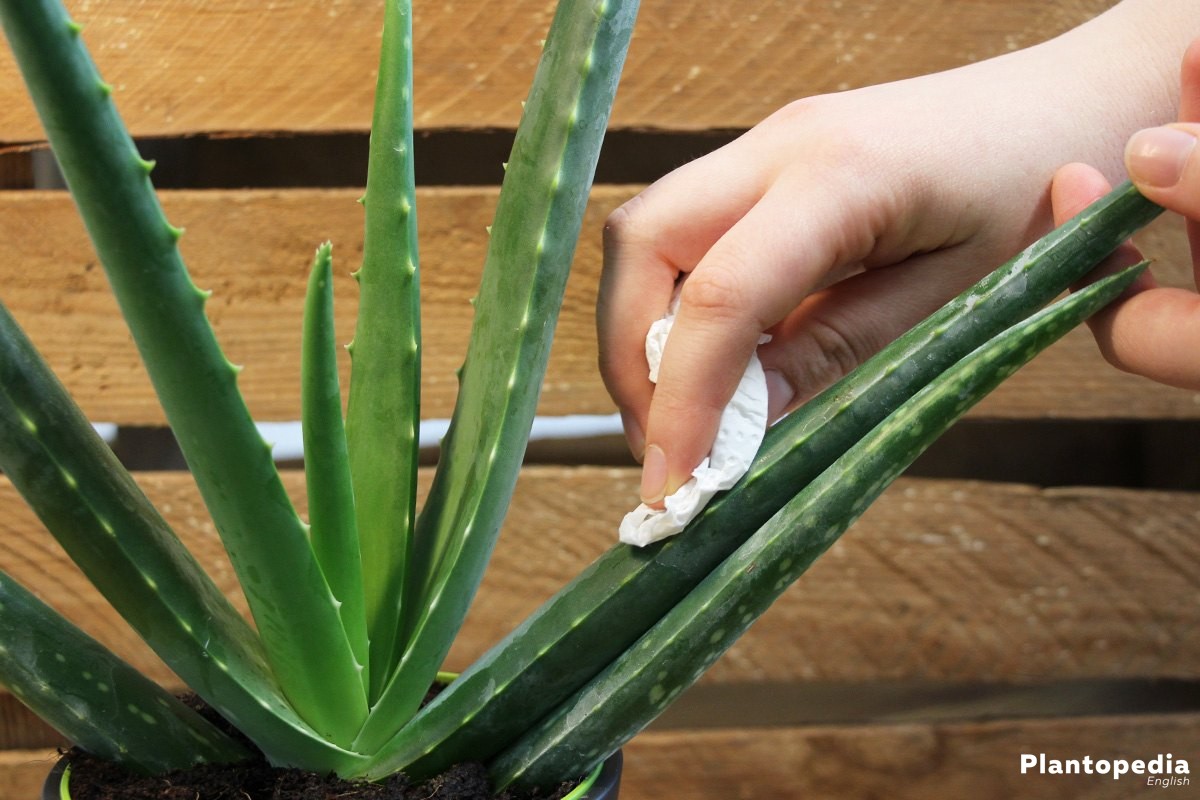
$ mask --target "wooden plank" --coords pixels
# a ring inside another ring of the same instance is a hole
[[[1194,678],[1200,674],[1200,640],[1192,634],[1200,622],[1200,544],[1194,535],[1200,502],[1198,494],[1089,489],[1041,491],[1022,486],[903,480],[883,496],[851,532],[802,579],[707,676],[710,683],[821,681],[943,681],[1015,683],[1073,679]],[[527,468],[487,577],[450,660],[450,667],[462,668],[613,542],[619,518],[636,497],[637,473],[632,469]],[[69,564],[7,484],[0,484],[0,567],[160,680],[171,678]],[[181,473],[140,474],[140,482],[225,591],[236,596],[235,580],[189,478]],[[302,476],[289,471],[286,484],[297,498],[302,494]]]
[[[894,3],[769,0],[733,5],[712,0],[680,0],[643,7],[614,118],[615,127],[683,129],[746,128],[789,101],[807,95],[902,78],[952,67],[1037,43],[1082,22],[1114,4],[1116,0],[1069,0],[1057,3],[1017,0],[963,3],[956,0],[912,0]],[[86,29],[85,37],[129,124],[138,137],[218,132],[365,130],[369,124],[382,0],[343,0],[333,5],[315,0],[290,0],[268,4],[209,0],[75,0],[67,5]],[[514,127],[554,7],[545,0],[515,0],[499,15],[486,5],[464,1],[415,4],[416,104],[419,127]],[[13,143],[43,138],[8,52],[0,54],[0,142]]]
[[[362,249],[362,216],[352,191],[164,192],[164,202],[171,219],[188,230],[181,247],[198,284],[216,291],[208,311],[234,362],[249,366],[239,380],[257,419],[299,419],[299,350],[303,292],[312,251],[322,240],[333,239],[341,342],[351,341],[358,293],[349,273],[358,267]],[[93,419],[135,424],[160,424],[164,421],[97,263],[69,199],[59,193],[9,193],[0,199],[0,243],[16,249],[0,278],[7,304]],[[486,247],[486,229],[494,210],[495,190],[434,189],[421,192],[425,368],[423,389],[425,417],[449,417],[457,389],[455,370],[462,362],[472,315],[469,299],[475,294]],[[597,378],[593,313],[599,265],[598,237],[605,213],[630,190],[612,190],[589,211],[585,263],[570,283],[570,298],[560,320],[555,356],[541,408],[543,414],[604,413],[613,409]],[[30,224],[51,226],[55,237],[26,236]],[[348,386],[349,358],[343,354],[343,387]]]
[[[14,696],[4,692],[0,697],[0,751],[16,749],[28,749],[49,746],[56,746],[65,743],[64,738],[27,708]],[[11,796],[0,792],[1,797]]]
[[[348,273],[357,267],[362,245],[361,211],[351,190],[165,192],[163,201],[173,222],[188,229],[181,245],[198,285],[215,290],[208,312],[233,361],[248,366],[239,379],[255,417],[267,421],[299,418],[298,368],[302,298],[312,247],[324,239],[334,240],[341,341],[351,340],[358,293]],[[163,418],[69,199],[59,192],[0,193],[0,242],[9,256],[0,265],[0,294],[92,419],[138,425],[162,424]],[[420,190],[425,352],[423,415],[428,418],[448,417],[458,388],[453,372],[462,362],[471,316],[468,300],[475,292],[486,246],[486,227],[494,209],[495,189],[431,189]],[[974,412],[978,417],[1195,418],[1200,412],[1200,394],[1154,385],[1105,367],[1087,333],[1079,331],[1020,373]],[[596,188],[586,219],[539,410],[541,414],[608,413],[614,410],[596,370],[594,307],[601,261],[600,231],[607,214],[636,191],[637,187],[603,186]],[[1182,286],[1190,281],[1190,266],[1181,224],[1166,218],[1144,237],[1147,252],[1162,257],[1161,279]],[[53,237],[29,236],[30,230],[55,230]],[[343,386],[348,383],[348,358],[343,358]]]
[[[1046,753],[1048,758],[1149,760],[1168,753],[1186,760],[1194,774],[1200,744],[1200,714],[1180,714],[1027,721],[802,728],[645,732],[626,747],[621,796],[636,798],[670,797],[674,800],[878,800],[927,800],[931,798],[971,798],[975,800],[1010,800],[1014,798],[1058,798],[1074,800],[1127,800],[1145,797],[1194,797],[1196,776],[1189,775],[1191,785],[1168,788],[1147,785],[1148,775],[1058,775],[1020,774],[1021,755]]]
[[[12,800],[35,800],[41,797],[41,790],[47,775],[58,759],[58,751],[48,748],[26,750],[0,750],[0,796]]]
[[[1010,800],[1015,797],[1060,798],[1075,800],[1122,800],[1158,796],[1163,787],[1147,785],[1148,775],[1060,775],[1020,774],[1021,754],[1046,754],[1048,758],[1150,760],[1168,753],[1187,761],[1194,772],[1200,740],[1200,714],[1177,714],[1034,720],[890,725],[646,731],[626,746],[621,796],[632,798],[670,797],[674,800],[874,800],[881,798],[924,800],[931,797],[968,797],[978,800]],[[57,755],[53,749],[0,751],[0,794],[15,800],[34,798]],[[1193,797],[1191,786],[1178,786],[1170,797]]]
[[[182,248],[199,285],[216,290],[208,311],[235,362],[250,365],[240,380],[256,416],[262,419],[298,419],[298,350],[304,280],[315,244],[329,238],[335,242],[341,341],[351,339],[358,292],[348,274],[357,267],[362,246],[361,213],[353,192],[166,193],[165,202],[172,219],[189,229]],[[5,213],[0,214],[0,241],[21,249],[3,283],[8,304],[93,418],[136,424],[162,422],[161,411],[148,402],[150,388],[115,309],[82,228],[65,196],[31,193],[4,197]],[[471,317],[468,300],[475,293],[495,196],[493,191],[435,190],[423,193],[426,416],[449,416],[457,386],[453,371],[461,362]],[[590,319],[596,281],[594,269],[582,272],[572,283],[572,299],[560,325],[560,349],[565,350],[551,378],[543,413],[597,410],[594,336]],[[60,233],[39,246],[20,227],[35,221],[55,227]],[[598,206],[589,218],[589,230],[598,230],[606,206]],[[590,386],[590,401],[578,405],[580,379]],[[343,358],[344,381],[348,380],[348,358]]]
[[[1200,497],[1190,494],[1087,489],[1041,491],[1026,487],[938,481],[901,481],[885,494],[860,521],[711,671],[708,680],[721,683],[796,681],[940,680],[1014,682],[1063,678],[1112,678],[1145,675],[1193,676],[1200,643],[1190,632],[1200,611],[1200,550],[1193,533],[1200,511]],[[635,489],[636,473],[628,470],[528,470],[493,566],[453,657],[456,665],[465,664],[513,620],[520,619],[608,542]]]

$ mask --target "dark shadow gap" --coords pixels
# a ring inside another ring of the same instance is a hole
[[[365,133],[299,134],[262,134],[251,137],[203,136],[141,139],[137,143],[142,156],[157,161],[152,180],[158,189],[312,188],[359,188],[366,184],[368,137]],[[509,158],[514,134],[512,130],[488,129],[480,130],[418,130],[415,143],[417,183],[423,186],[495,186],[503,179],[503,165]],[[647,130],[614,130],[607,133],[597,169],[597,184],[647,184],[668,172],[733,140],[741,131],[682,132]],[[29,156],[29,152],[13,152],[0,156],[0,175],[9,162],[16,171]],[[14,180],[11,188],[33,188],[33,182]],[[53,181],[39,183],[44,188],[54,187]]]
[[[1028,685],[912,681],[855,683],[815,681],[781,684],[696,685],[687,690],[652,726],[653,730],[740,727],[778,727],[798,725],[825,725],[978,722],[993,720],[1190,713],[1200,710],[1200,682],[1181,680],[1128,679],[1060,680]]]
[[[1200,421],[1022,421],[964,420],[952,428],[906,471],[907,477],[987,481],[1049,487],[1094,486],[1167,490],[1200,490],[1200,461],[1188,455],[1200,451]],[[622,436],[616,435],[582,439],[539,440],[528,445],[526,464],[554,465],[636,466]],[[130,470],[170,470],[186,468],[173,436],[167,428],[120,428],[113,448]],[[424,448],[419,459],[423,467],[437,464],[438,448]],[[299,462],[285,462],[284,467],[301,467]]]

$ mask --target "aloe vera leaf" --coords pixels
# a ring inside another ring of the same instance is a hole
[[[1,0],[0,18],[51,144],[168,419],[229,554],[251,608],[272,669],[289,702],[321,734],[340,744],[352,740],[368,710],[358,669],[331,594],[313,554],[304,526],[294,509],[237,386],[236,369],[223,355],[203,310],[207,296],[192,284],[176,245],[182,232],[167,223],[148,176],[153,164],[141,159],[111,99],[111,88],[101,80],[81,40],[80,30],[57,0]]]
[[[361,289],[356,332],[350,350],[352,362],[347,428],[370,645],[369,698],[377,697],[396,662],[402,600],[416,507],[417,441],[420,417],[420,330],[417,239],[413,164],[411,3],[406,0],[389,0],[385,5],[384,27],[370,144],[365,206],[365,235],[362,268],[355,274]]]
[[[158,773],[206,762],[219,763],[239,761],[249,757],[249,752],[32,595],[5,573],[0,571],[0,682],[40,717],[85,751],[147,773]]]
[[[717,497],[681,535],[642,549],[619,544],[604,554],[471,666],[387,746],[380,758],[419,775],[435,773],[469,755],[484,759],[562,701],[626,649],[802,487],[818,475],[844,451],[949,365],[1062,292],[1162,210],[1125,183],[971,287],[839,382],[769,429],[749,472],[736,487]]]
[[[257,636],[190,555],[71,399],[5,308],[0,304],[0,468],[86,576],[176,674],[252,738],[275,764],[314,764],[333,771],[356,759],[311,730],[285,701],[269,669]]]
[[[1146,267],[1144,262],[1095,283],[998,335],[936,378],[847,451],[781,509],[625,653],[551,715],[494,760],[489,769],[496,787],[547,785],[602,760],[639,732],[715,661],[844,532],[906,467],[972,406],[1042,350],[1120,294]]]
[[[362,571],[346,436],[343,420],[338,370],[332,282],[332,245],[326,242],[317,251],[308,283],[305,306],[301,371],[302,405],[302,426],[309,511],[309,533],[316,558],[339,605],[339,612],[356,660],[365,667],[368,662]]]
[[[537,404],[554,329],[604,133],[637,10],[637,0],[592,0],[558,5],[518,131],[500,195],[456,407],[428,500],[420,516],[410,582],[407,645],[394,679],[373,711],[356,746],[370,750],[387,740],[398,729],[395,720],[411,717],[459,628],[494,545],[518,475]]]

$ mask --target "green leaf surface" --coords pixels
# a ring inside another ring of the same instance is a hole
[[[552,337],[604,133],[637,10],[634,0],[561,3],[552,24],[518,131],[498,203],[458,397],[434,481],[418,524],[416,549],[410,570],[405,650],[396,675],[372,713],[356,745],[371,750],[395,734],[395,720],[411,717],[447,652],[481,578],[509,504],[536,409]]]
[[[360,675],[333,599],[308,542],[307,534],[284,489],[267,446],[260,438],[236,384],[237,369],[226,361],[204,313],[206,295],[193,285],[176,246],[182,232],[167,223],[149,180],[150,163],[141,159],[113,104],[110,87],[100,79],[75,26],[58,0],[1,0],[0,18],[51,144],[167,416],[237,572],[252,611],[272,669],[287,698],[314,728],[334,742],[349,742],[362,723],[367,708]]]
[[[72,559],[108,601],[177,675],[258,743],[270,759],[279,764],[312,763],[333,769],[355,759],[317,734],[299,718],[281,694],[255,633],[193,559],[68,395],[5,308],[0,305],[0,467]]]
[[[1144,263],[1097,282],[1009,329],[947,370],[855,444],[788,503],[619,658],[554,713],[498,757],[489,767],[495,785],[546,785],[606,758],[659,715],[685,688],[695,682],[806,569],[839,538],[896,477],[966,411],[1038,353],[1123,292],[1145,268]]]
[[[301,368],[302,420],[310,536],[316,557],[339,607],[339,612],[357,662],[364,667],[363,675],[365,683],[368,649],[361,560],[339,382],[332,282],[332,247],[327,243],[318,248],[309,280],[306,297]]]
[[[420,311],[412,129],[412,54],[411,3],[407,0],[390,0],[385,5],[384,27],[370,146],[366,193],[362,201],[366,215],[363,263],[356,277],[360,286],[359,313],[354,341],[351,345],[352,367],[347,426],[370,642],[370,698],[378,697],[399,656],[402,605],[415,515],[420,399]]]
[[[794,495],[872,428],[951,364],[1060,294],[1133,233],[1162,211],[1126,183],[1000,267],[894,342],[842,380],[769,429],[749,472],[737,486],[717,497],[680,535],[642,549],[618,544],[592,564],[473,665],[385,747],[379,757],[421,775],[435,773],[464,758],[487,758],[572,694],[631,645]]]
[[[0,571],[0,682],[31,710],[65,736],[91,754],[120,763],[140,772],[157,773],[207,763],[235,762],[249,757],[249,752],[18,585],[9,575]]]

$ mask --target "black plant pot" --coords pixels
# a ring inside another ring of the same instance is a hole
[[[63,779],[67,766],[67,762],[65,758],[60,758],[50,772],[43,786],[41,796],[41,800],[58,800],[66,796],[62,789]]]
[[[577,800],[618,800],[623,761],[622,752],[618,750],[603,763],[598,776],[592,786]]]
[[[567,800],[619,800],[619,785],[622,769],[623,755],[619,750],[603,764],[598,776],[584,794],[576,796],[572,793]],[[65,758],[59,760],[49,774],[42,790],[41,800],[70,800],[70,795],[63,783],[67,762]]]

